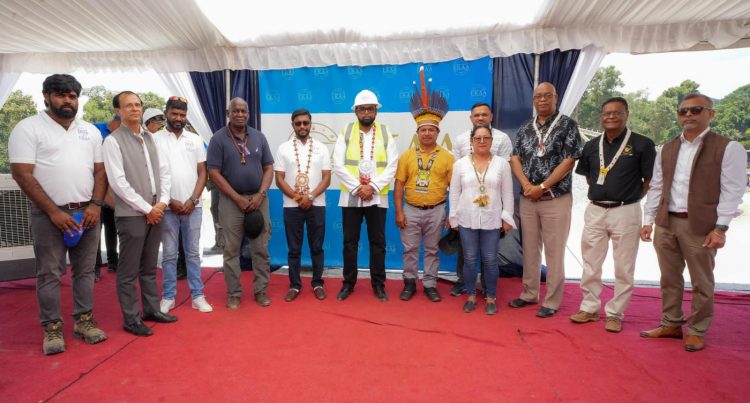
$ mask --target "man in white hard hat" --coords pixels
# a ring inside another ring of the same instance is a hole
[[[333,161],[333,171],[340,178],[341,190],[339,205],[342,209],[342,223],[344,238],[344,277],[343,286],[336,298],[341,301],[347,298],[353,291],[357,278],[357,266],[358,248],[362,219],[366,219],[369,239],[371,280],[375,295],[381,301],[387,301],[388,297],[385,291],[385,225],[389,187],[394,178],[398,157],[397,147],[388,127],[375,121],[380,105],[376,96],[372,91],[362,90],[355,98],[353,108],[358,120],[348,124],[341,133],[334,148]]]

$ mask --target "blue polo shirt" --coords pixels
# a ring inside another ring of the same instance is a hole
[[[263,166],[274,165],[274,159],[266,138],[262,132],[247,126],[247,132],[248,138],[247,147],[244,151],[246,164],[242,165],[238,148],[242,148],[242,140],[229,135],[226,126],[215,132],[209,143],[207,154],[207,165],[209,169],[219,169],[221,174],[229,183],[235,191],[241,194],[256,193],[260,190],[263,174]]]
[[[95,122],[97,123],[92,123],[100,132],[103,139],[107,139],[106,138],[111,132],[108,126],[109,122]]]

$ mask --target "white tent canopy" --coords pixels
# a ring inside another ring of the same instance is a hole
[[[0,37],[0,72],[7,73],[85,70],[91,72],[140,71],[151,69],[163,73],[233,69],[282,69],[306,66],[395,64],[504,56],[519,53],[539,53],[554,49],[581,49],[591,45],[607,52],[647,53],[750,45],[750,2],[743,0],[692,1],[688,0],[609,0],[591,1],[569,0],[481,0],[470,3],[431,3],[397,0],[362,3],[337,1],[315,2],[296,0],[276,0],[268,2],[248,2],[240,0],[74,0],[63,2],[35,0],[3,0],[0,4],[0,17],[4,23]]]

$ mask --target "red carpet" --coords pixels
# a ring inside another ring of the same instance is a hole
[[[746,401],[750,388],[750,344],[747,340],[750,320],[750,295],[717,293],[716,315],[704,352],[686,353],[680,340],[646,340],[638,337],[638,331],[658,326],[660,305],[658,289],[637,289],[620,334],[605,333],[602,322],[579,325],[572,324],[567,317],[575,312],[581,299],[578,284],[568,283],[562,310],[552,319],[539,319],[533,316],[538,306],[511,310],[506,303],[519,294],[520,280],[500,279],[499,315],[485,316],[483,302],[473,314],[462,313],[463,297],[449,297],[450,283],[438,284],[445,301],[432,304],[420,293],[409,303],[398,300],[401,282],[388,281],[389,303],[380,303],[373,297],[368,279],[359,282],[354,294],[344,302],[334,300],[342,280],[327,279],[328,300],[316,301],[306,278],[302,294],[292,304],[282,301],[288,285],[287,277],[274,274],[269,292],[273,302],[269,308],[258,307],[246,293],[239,311],[225,309],[225,284],[221,273],[205,270],[206,294],[215,311],[206,315],[191,309],[186,281],[178,282],[178,323],[154,325],[154,337],[137,338],[123,331],[113,275],[104,271],[102,281],[96,285],[95,316],[110,339],[92,347],[72,337],[70,277],[62,289],[67,352],[52,356],[43,356],[33,280],[0,283],[0,401],[387,401],[679,401]],[[245,291],[252,290],[250,273],[242,274]],[[611,290],[604,289],[604,300],[611,298]]]

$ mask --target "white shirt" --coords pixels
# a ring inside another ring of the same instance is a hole
[[[741,214],[738,208],[744,194],[746,186],[746,152],[743,146],[734,140],[727,144],[722,161],[720,184],[721,188],[719,202],[717,206],[717,225],[728,225],[733,218]],[[684,133],[680,138],[681,143],[670,193],[668,212],[687,212],[691,168],[697,151],[710,128],[708,128],[691,142],[684,138]],[[663,186],[663,172],[661,162],[662,149],[657,152],[653,173],[644,208],[644,225],[653,225],[661,198]]]
[[[493,157],[487,169],[484,181],[489,201],[487,206],[480,206],[473,201],[479,196],[479,183],[470,156],[464,156],[454,164],[450,187],[449,199],[450,203],[449,214],[450,227],[460,226],[465,228],[489,230],[502,228],[502,220],[516,228],[513,217],[514,207],[513,185],[510,164],[502,158]]]
[[[321,182],[323,171],[331,171],[331,158],[325,145],[316,139],[309,138],[305,144],[298,140],[296,140],[300,168],[303,172],[307,167],[310,148],[312,145],[312,151],[311,160],[307,174],[309,179],[308,188],[311,193]],[[294,151],[294,138],[281,144],[278,149],[275,158],[274,170],[285,173],[284,182],[294,189],[298,172],[299,173]],[[325,191],[313,199],[313,206],[326,206]],[[297,207],[299,204],[285,194],[283,196],[283,207]]]
[[[145,215],[149,213],[153,207],[150,202],[143,199],[132,187],[129,183],[124,172],[122,155],[120,147],[114,136],[110,135],[104,140],[103,152],[105,167],[107,174],[109,185],[115,194],[134,209],[141,212]],[[155,142],[159,162],[160,190],[158,194],[157,201],[168,205],[170,200],[170,173],[168,159],[165,157],[166,151],[162,151],[157,143]],[[147,166],[153,193],[157,194],[155,187],[155,180],[153,176],[152,162],[144,141],[142,143],[143,151],[146,158]],[[139,137],[143,137],[143,132],[134,135]]]
[[[19,122],[12,131],[8,143],[9,163],[34,164],[33,175],[44,191],[56,205],[89,201],[92,197],[94,185],[94,163],[102,163],[102,136],[94,125],[75,118],[67,130],[44,111]]]
[[[206,161],[206,152],[204,144],[200,136],[187,130],[183,130],[179,138],[173,133],[163,129],[154,134],[154,140],[159,147],[164,153],[160,155],[160,159],[165,157],[169,165],[170,177],[170,197],[181,202],[185,202],[192,197],[198,178],[197,165]]]
[[[505,133],[497,129],[491,128],[493,140],[490,153],[501,157],[507,161],[509,161],[513,150],[513,146],[509,136]],[[456,160],[471,154],[471,142],[470,140],[471,130],[468,130],[457,137],[453,145],[452,151]]]
[[[399,157],[396,144],[393,138],[390,138],[386,149],[387,165],[381,173],[373,176],[370,183],[375,189],[372,199],[368,201],[363,201],[355,195],[360,185],[359,179],[350,174],[344,165],[346,153],[345,133],[342,133],[338,138],[334,148],[333,159],[333,172],[337,175],[341,182],[350,192],[342,190],[339,201],[339,207],[367,207],[375,205],[382,208],[388,208],[388,197],[379,195],[380,190],[393,182]],[[363,160],[370,160],[372,145],[372,139],[374,135],[374,124],[367,133],[363,133],[362,143],[363,147]]]

